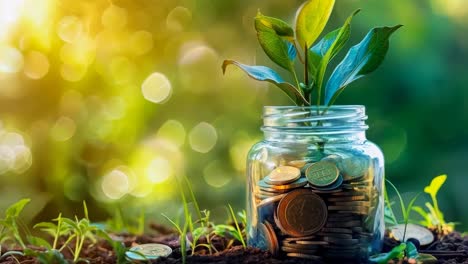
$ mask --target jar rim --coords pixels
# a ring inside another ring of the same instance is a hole
[[[365,112],[365,106],[361,105],[334,105],[329,107],[327,106],[264,106],[263,118],[264,122],[262,129],[265,132],[279,132],[297,134],[313,134],[318,135],[350,133],[354,133],[367,130],[368,126],[366,124],[367,116]]]

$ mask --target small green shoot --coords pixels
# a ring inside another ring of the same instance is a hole
[[[246,243],[244,239],[243,233],[239,226],[236,215],[235,214],[230,204],[228,205],[231,216],[233,221],[234,221],[236,229],[236,232],[233,233],[234,237],[241,242],[244,248],[246,248]]]
[[[432,204],[428,202],[424,204],[426,205],[427,211],[420,207],[413,208],[413,210],[420,215],[424,219],[419,223],[429,228],[435,228],[440,235],[446,235],[454,230],[455,223],[451,222],[447,223],[444,218],[444,215],[440,209],[439,204],[437,199],[437,195],[440,189],[447,179],[447,175],[441,175],[434,178],[429,185],[424,188],[424,192],[428,194],[432,200]]]
[[[3,219],[0,219],[0,244],[8,242],[15,243],[19,244],[24,249],[26,246],[20,233],[18,221],[18,217],[23,210],[26,205],[30,202],[30,199],[22,199],[15,203],[6,209],[5,216]],[[0,248],[0,254],[1,252],[1,246]]]

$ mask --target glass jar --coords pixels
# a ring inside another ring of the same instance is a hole
[[[353,262],[365,264],[370,254],[380,252],[384,234],[384,198],[383,194],[384,176],[384,159],[381,150],[374,144],[366,139],[365,131],[368,127],[365,122],[367,118],[364,106],[305,107],[291,106],[268,106],[264,108],[263,125],[264,140],[254,145],[248,154],[247,169],[248,182],[247,191],[247,213],[248,217],[247,238],[249,245],[270,251],[274,255],[280,257],[295,257],[329,261],[333,263]]]

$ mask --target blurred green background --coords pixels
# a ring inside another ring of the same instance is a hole
[[[145,210],[149,221],[161,221],[161,213],[176,215],[181,205],[174,177],[188,176],[202,207],[210,209],[215,218],[226,219],[225,205],[231,203],[237,210],[244,207],[245,157],[251,145],[263,137],[260,130],[262,106],[291,104],[277,88],[250,80],[241,72],[233,68],[223,77],[220,67],[223,59],[230,58],[249,64],[272,65],[259,47],[253,25],[253,18],[259,8],[266,15],[279,17],[292,23],[295,11],[302,1],[220,0],[0,0],[0,209],[20,198],[32,197],[32,206],[27,207],[25,219],[35,221],[52,219],[61,211],[64,215],[81,214],[81,200],[87,200],[93,220],[102,220],[112,216],[117,208],[131,218],[136,211]],[[449,177],[440,194],[440,205],[448,220],[461,222],[460,230],[468,230],[468,212],[465,202],[466,197],[468,160],[468,10],[465,0],[420,0],[416,1],[338,0],[326,32],[339,27],[351,12],[360,7],[364,10],[354,19],[351,43],[357,43],[372,26],[404,24],[404,28],[392,37],[390,51],[384,64],[378,71],[348,88],[338,100],[338,104],[364,104],[369,116],[368,138],[382,147],[386,158],[386,175],[404,192],[419,192],[437,175],[447,173]]]

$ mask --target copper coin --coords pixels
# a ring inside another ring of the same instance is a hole
[[[277,215],[280,229],[285,233],[295,237],[312,235],[321,229],[326,223],[328,211],[325,202],[317,195],[311,191],[306,189],[301,189],[290,192],[282,198],[278,205],[277,211]]]
[[[323,259],[319,256],[307,254],[297,253],[287,253],[288,258],[289,257],[293,257],[307,259],[316,260],[320,260]]]
[[[271,254],[274,256],[278,255],[279,247],[279,245],[277,237],[272,226],[268,221],[264,221],[263,223],[260,223],[259,227],[260,231],[264,237],[266,245]]]

